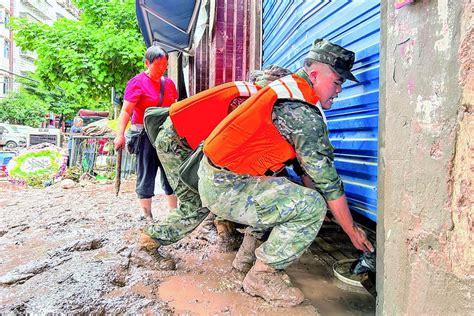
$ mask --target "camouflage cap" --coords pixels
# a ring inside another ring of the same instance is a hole
[[[340,46],[323,39],[318,39],[314,41],[314,42],[307,56],[309,58],[329,65],[336,72],[343,78],[357,82],[359,82],[356,78],[351,72],[351,69],[354,63],[355,53]]]
[[[251,82],[253,83],[257,81],[257,79],[263,75],[263,70],[251,70],[249,74],[249,82]]]
[[[271,82],[275,80],[292,74],[291,70],[275,65],[271,65],[266,66],[263,70],[255,70],[250,72],[249,81],[254,83],[262,87],[266,86]]]

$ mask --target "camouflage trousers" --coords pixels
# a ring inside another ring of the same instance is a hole
[[[199,173],[199,190],[203,204],[212,212],[225,219],[254,227],[256,229],[272,229],[269,238],[255,252],[257,258],[271,266],[277,269],[283,269],[300,257],[314,240],[323,222],[327,209],[326,202],[319,192],[296,184],[283,177],[274,177],[239,175],[210,165],[205,156],[200,163]]]
[[[178,204],[177,208],[173,210],[163,219],[158,222],[147,226],[144,230],[145,233],[159,241],[163,245],[168,245],[174,243],[183,238],[194,230],[205,218],[209,213],[208,209],[202,207],[201,201],[199,195],[190,189],[180,180],[178,172],[180,166],[187,157],[192,153],[192,149],[180,139],[175,130],[169,117],[167,118],[157,136],[154,144],[156,148],[158,156],[162,164],[169,182],[175,193],[178,199]]]

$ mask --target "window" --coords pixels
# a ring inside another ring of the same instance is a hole
[[[9,57],[10,51],[10,44],[9,40],[4,40],[4,57],[7,58]]]
[[[10,17],[9,13],[5,12],[4,17],[4,23],[6,28],[8,28],[9,18]]]
[[[6,77],[4,77],[3,88],[3,94],[8,94],[9,90],[9,88],[10,78]]]

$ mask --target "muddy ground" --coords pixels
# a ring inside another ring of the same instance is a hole
[[[215,231],[199,230],[175,245],[167,247],[164,252],[178,260],[177,271],[160,271],[155,269],[153,260],[135,249],[138,233],[144,222],[140,218],[132,182],[123,183],[120,197],[115,197],[113,184],[85,182],[71,189],[66,189],[56,186],[40,189],[19,188],[0,181],[0,313],[92,313],[97,314],[118,313],[212,315],[369,315],[374,313],[375,305],[374,300],[365,290],[341,285],[333,276],[330,268],[313,250],[308,250],[302,258],[287,271],[295,283],[303,290],[307,299],[302,305],[292,308],[275,308],[259,298],[249,296],[240,288],[244,276],[230,267],[235,253],[220,253],[217,248]],[[163,198],[155,197],[154,202],[154,214],[157,219],[167,213]]]

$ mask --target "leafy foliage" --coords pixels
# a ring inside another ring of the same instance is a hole
[[[0,101],[0,122],[8,122],[12,124],[29,125],[27,126],[38,127],[43,120],[44,116],[49,112],[49,104],[38,97],[22,91],[15,93],[9,97]]]
[[[34,96],[42,100],[49,105],[49,111],[50,111],[56,114],[61,114],[65,117],[71,117],[75,116],[78,111],[82,106],[79,102],[72,97],[68,95],[66,95],[64,90],[60,89],[56,89],[50,90],[46,89],[40,82],[36,82],[28,80],[20,80],[22,83],[22,90],[24,95]]]
[[[15,41],[23,50],[36,51],[39,57],[36,61],[37,69],[34,76],[41,82],[37,89],[50,92],[49,96],[57,101],[52,106],[52,110],[56,113],[72,112],[67,110],[73,103],[79,108],[83,107],[91,109],[105,109],[110,103],[110,88],[115,87],[117,91],[123,91],[127,81],[143,68],[143,59],[144,47],[143,40],[137,25],[135,13],[135,0],[76,0],[75,4],[82,12],[79,21],[59,19],[52,26],[31,22],[25,19],[14,19],[11,24],[15,34]],[[60,99],[64,98],[69,99],[63,103]],[[54,96],[61,96],[59,100]]]

